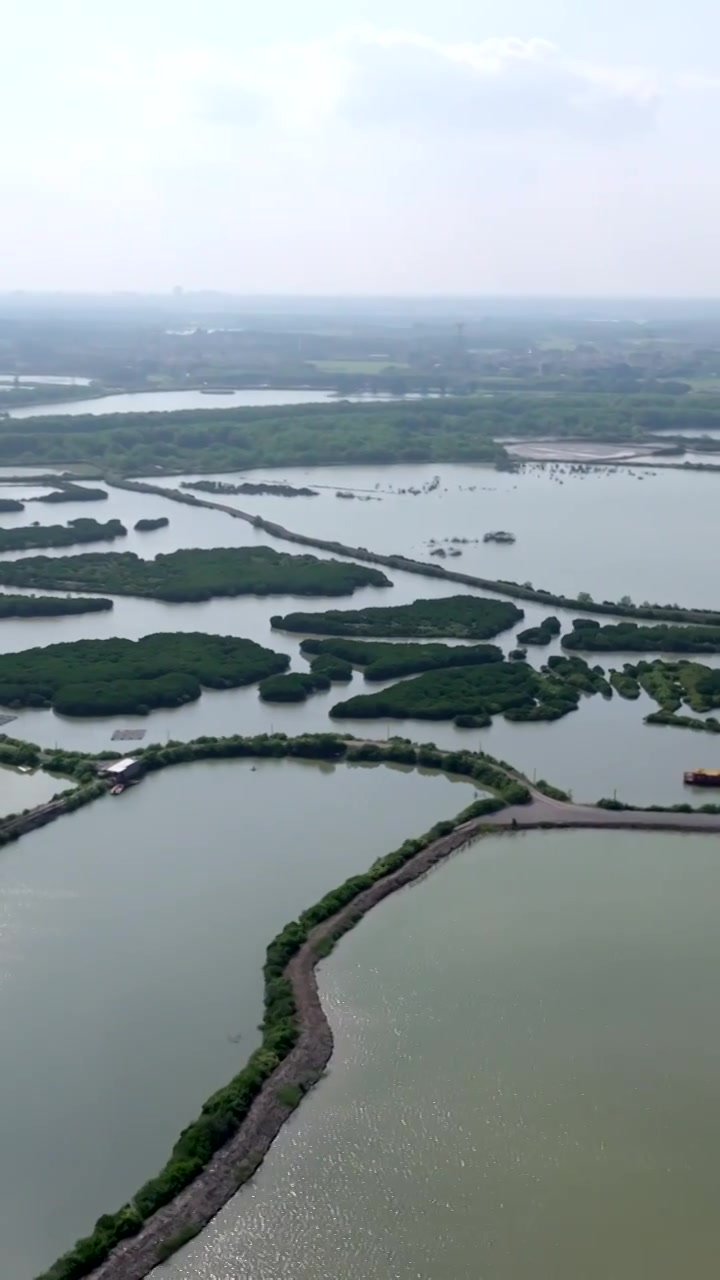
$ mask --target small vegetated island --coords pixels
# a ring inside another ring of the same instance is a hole
[[[713,716],[700,717],[705,713],[720,707],[720,670],[692,661],[669,662],[657,659],[634,664],[626,663],[621,671],[612,671],[610,678],[613,686],[621,696],[630,699],[637,699],[643,689],[661,708],[645,717],[645,722],[649,724],[671,726],[720,734],[720,720]],[[683,706],[689,707],[697,716],[679,714]]]
[[[482,640],[491,638],[522,621],[525,612],[511,602],[466,594],[434,599],[419,599],[411,604],[382,607],[371,607],[355,610],[333,610],[309,613],[296,612],[271,618],[271,626],[275,629],[296,632],[363,637],[445,637]]]
[[[261,495],[287,497],[306,496],[318,496],[318,491],[307,487],[298,487],[278,482],[243,482],[238,485],[220,481],[200,480],[193,482],[180,482],[180,488],[215,495],[243,495],[254,496]]]
[[[243,638],[195,633],[156,633],[135,641],[124,639],[82,640],[0,655],[0,704],[10,707],[52,707],[56,712],[70,716],[145,714],[155,708],[180,706],[201,697],[202,688],[225,689],[248,685],[286,670],[290,659]]]
[[[271,676],[261,681],[259,687],[260,698],[264,701],[280,703],[285,702],[303,702],[314,693],[325,691],[331,687],[331,679],[325,674],[319,672],[303,673],[292,673]]]
[[[334,638],[330,639],[307,639],[301,642],[301,651],[310,661],[313,674],[326,674],[332,679],[327,660],[332,659],[341,664],[341,669],[362,668],[366,681],[382,681],[438,669],[473,666],[502,660],[502,651],[494,645],[455,646],[435,643],[413,643],[370,641]]]
[[[135,531],[144,532],[148,532],[169,526],[169,519],[166,517],[159,517],[157,518],[142,518],[137,521],[134,526]]]
[[[59,488],[39,497],[27,500],[53,504],[82,501],[86,502],[107,500],[109,496],[107,490],[82,486],[69,482],[63,482]]]
[[[496,660],[465,668],[430,671],[377,692],[353,697],[332,707],[330,714],[335,719],[409,718],[427,720],[452,720],[460,727],[476,728],[489,726],[494,715],[499,714],[512,721],[557,720],[578,707],[581,694],[601,692],[610,697],[611,689],[601,669],[593,670],[581,659],[551,658],[545,672],[538,672],[522,661],[506,661],[498,649]]]
[[[0,498],[0,513],[16,513],[24,510],[24,502],[14,499]]]
[[[538,626],[525,629],[517,634],[517,640],[520,645],[528,645],[545,646],[551,643],[554,638],[561,634],[561,624],[556,616],[548,616]]]
[[[281,594],[331,596],[351,595],[356,589],[367,586],[388,587],[393,585],[383,572],[367,566],[304,555],[293,555],[265,547],[243,547],[180,550],[148,560],[129,552],[86,553],[67,557],[32,557],[0,564],[0,583],[13,586],[68,591],[106,592],[115,595],[130,595],[180,602],[204,601],[214,597]]]
[[[39,548],[59,547],[92,542],[109,541],[126,536],[127,530],[120,520],[114,518],[102,524],[91,518],[78,518],[69,521],[64,525],[39,525],[19,526],[12,528],[0,529],[0,552]]]
[[[670,624],[644,625],[626,621],[615,624],[603,625],[592,619],[581,618],[573,620],[571,632],[562,637],[562,647],[571,650],[606,652],[617,651],[700,653],[720,653],[720,626],[698,625],[679,626]]]
[[[111,610],[113,606],[113,600],[100,597],[87,598],[77,597],[18,595],[0,593],[0,619],[19,617],[48,617],[90,613]]]

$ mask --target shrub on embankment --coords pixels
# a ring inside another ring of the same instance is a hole
[[[465,776],[484,786],[496,788],[499,794],[477,800],[455,818],[439,822],[425,835],[405,841],[399,848],[377,859],[366,873],[351,877],[283,928],[268,946],[264,970],[265,996],[262,1041],[241,1072],[205,1103],[199,1116],[182,1132],[165,1167],[116,1213],[101,1216],[92,1232],[49,1268],[38,1280],[81,1280],[106,1258],[117,1243],[138,1233],[145,1220],[169,1202],[201,1173],[215,1153],[237,1132],[261,1089],[295,1044],[299,1031],[294,994],[285,969],[318,924],[328,920],[365,890],[403,866],[434,841],[450,833],[460,824],[500,810],[506,805],[529,802],[531,794],[521,781],[508,776],[489,756],[462,751],[444,753],[432,744],[416,747],[406,739],[391,740],[387,745],[352,741],[331,733],[291,738],[282,735],[224,738],[203,737],[189,743],[154,744],[138,753],[146,771],[195,760],[240,757],[294,757],[359,761],[392,761],[434,767]],[[297,1092],[273,1099],[286,1116],[297,1104],[309,1080],[307,1075],[297,1081]],[[315,955],[327,954],[334,940],[356,921],[338,922],[337,932],[322,941]],[[176,1234],[158,1246],[157,1261],[167,1256]]]

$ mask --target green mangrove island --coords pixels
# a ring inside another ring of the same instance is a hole
[[[498,659],[473,666],[448,670],[430,671],[377,692],[355,696],[332,707],[330,714],[334,719],[400,719],[453,720],[461,727],[489,726],[493,715],[502,714],[507,720],[522,721],[555,720],[578,708],[581,692],[574,683],[564,679],[561,671],[546,675],[538,672],[524,662],[506,661],[498,651]]]
[[[0,704],[9,707],[52,707],[56,712],[70,716],[145,714],[154,708],[179,706],[201,697],[202,688],[223,689],[245,686],[286,670],[290,659],[243,638],[182,632],[153,634],[136,641],[118,638],[67,642],[0,655]]]
[[[65,591],[107,592],[113,595],[131,595],[177,602],[191,602],[226,596],[277,594],[331,596],[351,595],[355,590],[365,586],[388,587],[392,585],[384,573],[368,566],[279,552],[267,547],[242,547],[238,548],[184,549],[146,560],[131,552],[85,553],[69,557],[32,557],[0,564],[0,583],[5,585]]]
[[[494,645],[456,646],[432,643],[411,643],[337,639],[307,639],[301,642],[301,653],[311,659],[311,672],[330,674],[324,663],[330,657],[350,668],[357,667],[363,669],[365,679],[369,681],[382,681],[437,669],[471,666],[489,662],[496,662],[502,660],[502,651]]]
[[[0,593],[0,618],[29,617],[43,617],[62,616],[111,610],[113,606],[112,600],[100,597],[91,598],[51,596],[19,595]]]
[[[24,502],[14,499],[0,498],[0,513],[16,513],[24,510]]]
[[[331,687],[331,679],[325,674],[317,672],[310,673],[290,673],[271,676],[261,681],[259,687],[259,694],[262,701],[279,703],[288,702],[303,702],[314,693],[324,691]]]
[[[554,638],[561,634],[561,624],[557,617],[549,616],[543,620],[539,626],[528,628],[518,633],[516,639],[520,645],[528,645],[545,646],[551,643]]]
[[[564,649],[602,652],[617,651],[708,653],[720,653],[720,626],[698,625],[679,626],[667,625],[641,625],[628,621],[615,624],[602,625],[591,619],[580,618],[572,621],[573,630],[562,637],[561,644]]]
[[[159,517],[157,518],[142,518],[137,521],[134,526],[135,531],[144,532],[148,532],[169,526],[169,519],[166,517]]]
[[[465,595],[434,599],[418,599],[411,604],[373,607],[354,610],[332,610],[309,613],[296,612],[271,618],[271,626],[275,629],[293,632],[307,632],[329,635],[367,637],[445,637],[482,640],[491,638],[521,621],[524,616],[524,611],[508,601]]]
[[[107,500],[109,495],[105,489],[90,488],[70,482],[56,482],[61,483],[61,487],[45,495],[29,500],[52,504],[71,502],[86,502]]]
[[[59,547],[76,544],[104,541],[111,541],[127,535],[127,530],[119,519],[112,519],[104,523],[100,523],[91,518],[78,518],[70,520],[66,525],[34,525],[0,529],[0,552],[39,548]]]

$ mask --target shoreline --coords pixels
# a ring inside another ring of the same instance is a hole
[[[333,1035],[319,995],[315,968],[337,941],[385,898],[425,876],[428,872],[484,834],[505,834],[536,829],[617,829],[707,834],[720,832],[720,815],[627,811],[605,811],[551,800],[535,792],[530,806],[518,806],[470,820],[418,851],[406,864],[364,890],[332,916],[315,926],[286,966],[285,973],[292,985],[300,1033],[294,1046],[265,1083],[236,1134],[214,1156],[194,1181],[144,1223],[138,1234],[120,1243],[102,1264],[88,1274],[88,1280],[142,1280],[169,1255],[167,1247],[176,1241],[178,1250],[205,1227],[255,1173],[285,1123],[308,1090],[321,1080],[333,1052]],[[279,1090],[297,1088],[298,1103],[282,1102]]]

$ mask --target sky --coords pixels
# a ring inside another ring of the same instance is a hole
[[[720,132],[720,15],[714,0],[659,5],[656,0],[493,0],[263,0],[23,0],[0,8],[0,245],[0,290],[149,291],[210,288],[250,294],[384,294],[720,296],[718,140]]]

